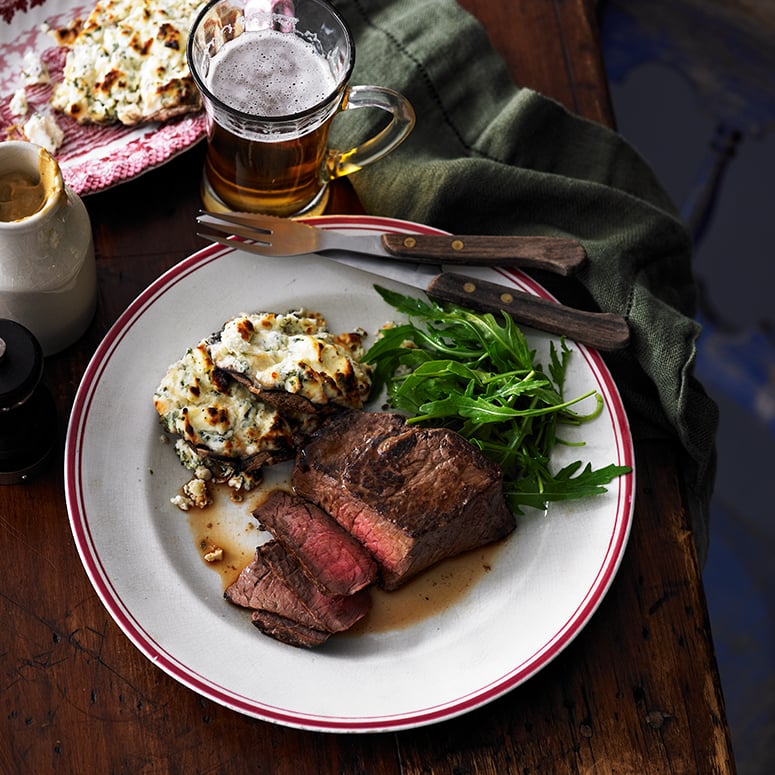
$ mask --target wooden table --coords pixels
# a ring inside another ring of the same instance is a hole
[[[52,466],[30,483],[0,487],[3,569],[0,584],[0,774],[78,773],[272,773],[363,773],[368,775],[550,773],[674,773],[732,773],[734,766],[700,573],[671,448],[654,444],[637,445],[638,489],[632,538],[612,589],[582,634],[550,665],[524,685],[475,712],[441,724],[397,733],[341,735],[297,731],[245,717],[203,698],[175,682],[142,656],[113,622],[86,578],[71,537],[63,492],[62,451],[66,421],[82,373],[100,339],[129,302],[161,272],[203,245],[192,230],[203,149],[199,147],[134,181],[87,199],[98,253],[99,307],[91,328],[75,346],[47,360],[45,378],[58,406],[60,448]],[[519,83],[533,86],[585,116],[609,124],[613,121],[598,46],[592,2],[581,0],[462,0],[484,23]],[[346,186],[333,201],[333,209],[346,211],[356,207]]]

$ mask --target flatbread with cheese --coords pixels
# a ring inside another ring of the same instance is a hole
[[[203,0],[105,0],[97,3],[87,19],[76,19],[66,27],[53,31],[58,43],[68,48],[62,81],[54,87],[50,103],[54,108],[71,116],[80,123],[120,123],[130,125],[162,120],[201,109],[201,98],[190,74],[186,59],[187,37]]]

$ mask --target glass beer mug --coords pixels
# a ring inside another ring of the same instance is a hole
[[[207,122],[208,146],[202,182],[202,201],[209,211],[248,211],[284,216],[319,213],[326,206],[328,182],[358,170],[386,155],[404,140],[415,124],[414,112],[408,101],[394,90],[376,86],[353,86],[349,83],[355,59],[354,41],[344,19],[324,0],[214,0],[203,9],[194,24],[188,40],[188,65],[202,96]],[[328,148],[329,128],[338,112],[363,107],[377,108],[390,114],[389,123],[373,137],[346,151]]]

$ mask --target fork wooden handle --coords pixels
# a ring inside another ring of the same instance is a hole
[[[517,323],[528,325],[542,331],[569,338],[600,350],[608,351],[621,349],[629,345],[630,333],[628,323],[624,317],[613,313],[596,313],[573,308],[509,287],[449,272],[445,272],[434,278],[426,291],[432,298],[465,306],[480,312],[494,312],[505,311],[511,315]]]
[[[429,263],[514,266],[546,270],[564,276],[570,275],[579,269],[587,259],[585,249],[578,241],[568,238],[536,236],[456,235],[427,235],[383,234],[382,241],[384,248],[392,255],[410,257],[421,263]]]

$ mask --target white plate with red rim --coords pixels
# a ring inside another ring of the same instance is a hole
[[[3,53],[0,63],[0,139],[24,139],[17,130],[34,112],[53,115],[64,134],[64,142],[55,154],[66,184],[78,194],[85,195],[103,190],[131,179],[170,160],[205,137],[206,131],[204,115],[200,112],[161,123],[150,123],[132,127],[113,124],[103,126],[79,124],[69,117],[53,111],[48,103],[52,87],[50,83],[25,86],[22,75],[25,56],[29,54],[46,65],[53,82],[61,79],[65,50],[57,46],[53,38],[47,30],[66,25],[79,16],[86,17],[94,5],[86,0],[13,0],[0,6],[0,49]],[[10,105],[16,91],[25,88],[29,109],[24,117],[13,116]]]
[[[605,494],[519,516],[517,530],[493,552],[488,572],[479,574],[464,593],[410,622],[371,630],[368,623],[358,633],[335,636],[319,649],[306,650],[284,645],[257,632],[248,613],[223,600],[224,576],[204,563],[189,516],[169,502],[188,477],[169,444],[163,444],[151,396],[168,366],[200,339],[219,329],[227,318],[244,311],[284,311],[304,306],[325,314],[332,331],[367,330],[367,346],[380,326],[397,315],[373,290],[375,277],[317,256],[265,260],[237,249],[210,246],[180,262],[146,289],[118,319],[96,351],[79,386],[68,430],[65,460],[66,496],[74,539],[91,582],[117,624],[144,655],[172,677],[203,696],[249,716],[297,728],[334,732],[389,731],[426,725],[466,713],[510,691],[541,670],[578,635],[605,596],[619,566],[629,535],[634,503],[634,472],[614,480]],[[580,458],[598,467],[612,463],[633,467],[632,441],[626,416],[613,379],[597,352],[574,343],[567,379],[566,396],[597,389],[606,403],[602,415],[581,429],[585,447],[558,450],[557,465]],[[438,233],[425,226],[369,216],[330,216],[310,220],[321,227],[362,233],[392,231]],[[219,507],[215,517],[242,542],[244,553],[235,564],[247,564],[257,537],[247,527],[250,508],[247,502]],[[521,272],[492,270],[493,279],[551,299],[544,289]],[[527,330],[532,346],[545,353],[550,337]],[[411,293],[409,289],[386,280],[381,284]]]

